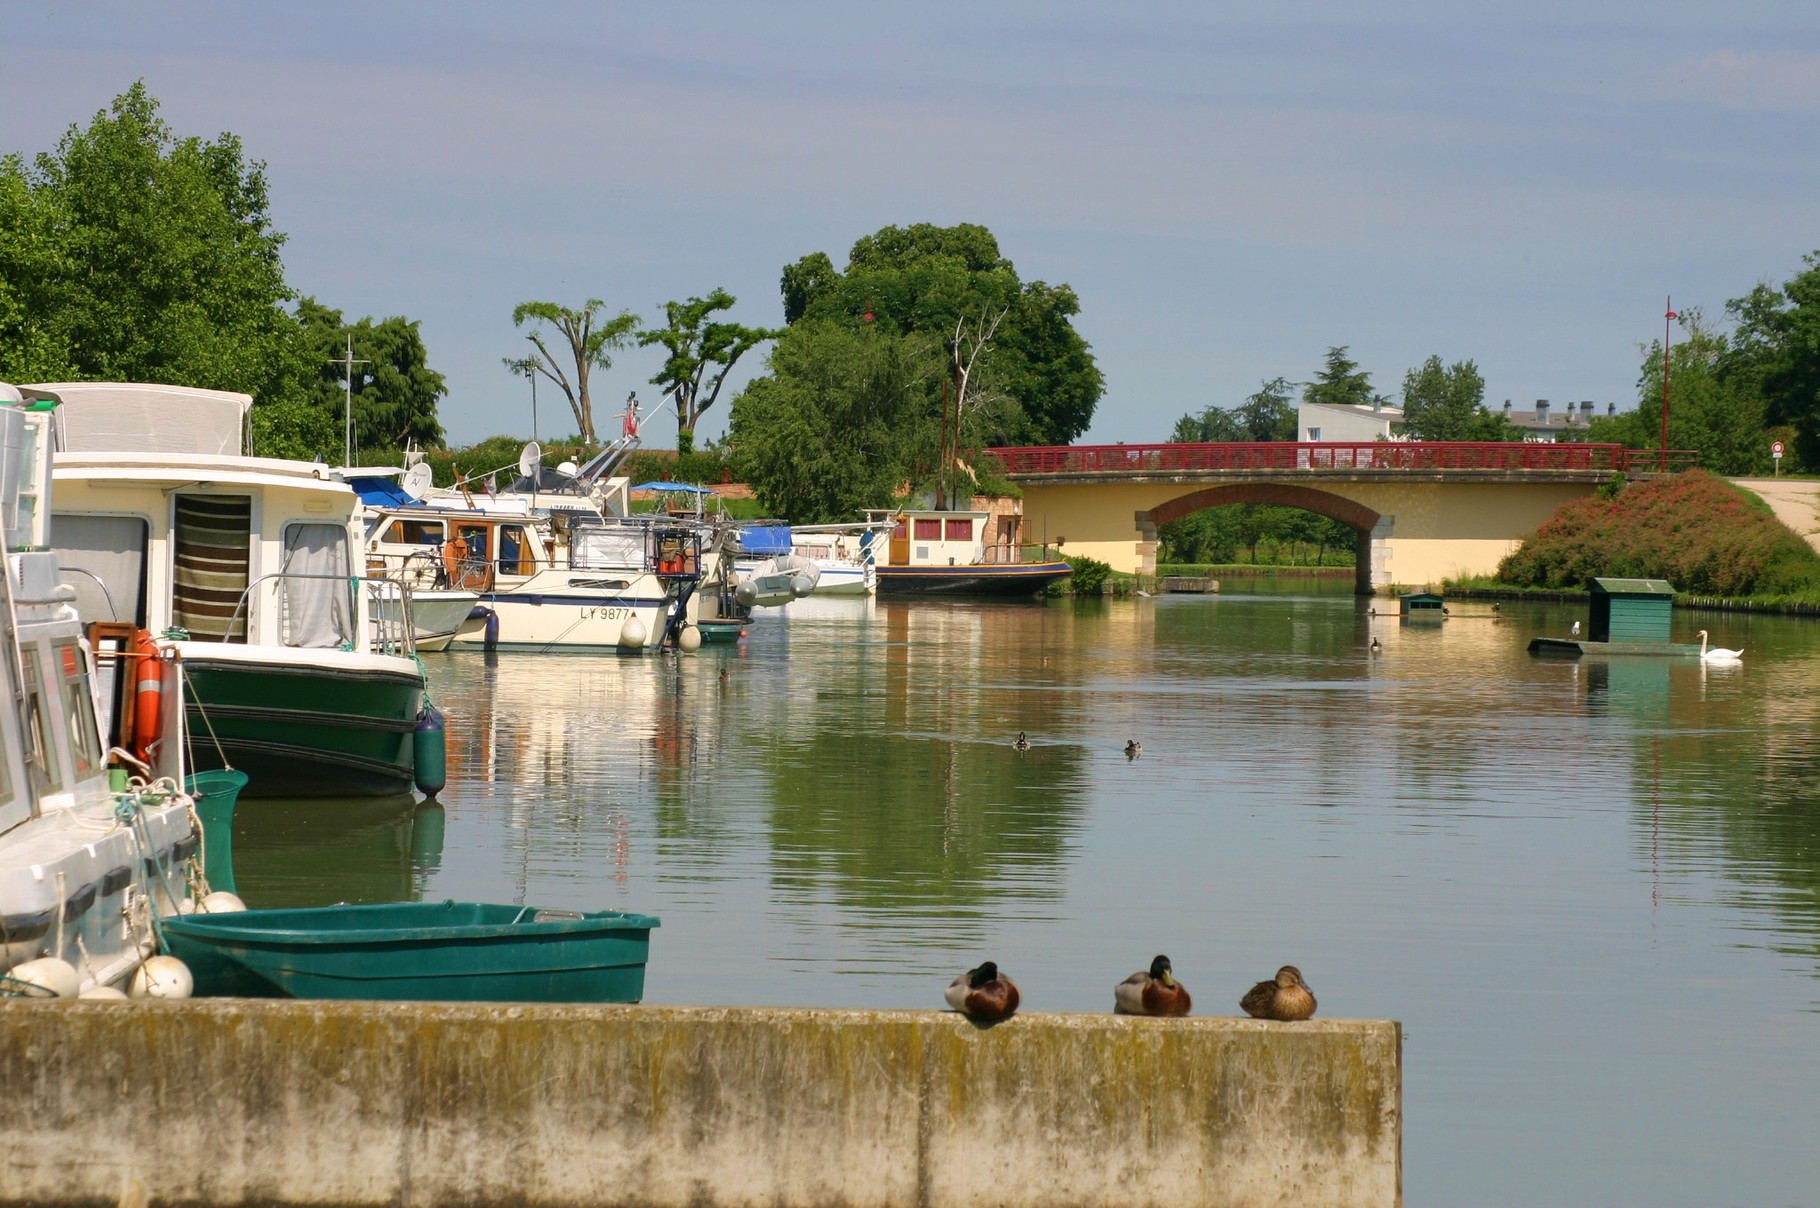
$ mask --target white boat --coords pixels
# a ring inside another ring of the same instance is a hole
[[[776,606],[807,597],[816,591],[821,575],[820,567],[810,559],[788,554],[769,558],[739,573],[733,593],[737,602],[745,607]]]
[[[880,522],[802,526],[769,522],[740,525],[740,551],[735,564],[742,577],[760,573],[760,567],[769,559],[786,556],[804,560],[814,566],[816,572],[815,595],[870,595],[876,593],[876,554],[892,525]]]
[[[197,767],[234,766],[251,776],[246,795],[386,795],[410,792],[424,681],[404,608],[389,616],[375,602],[406,587],[357,573],[353,553],[361,538],[358,497],[322,465],[203,450],[234,447],[250,398],[244,394],[131,384],[77,383],[31,388],[58,405],[57,504],[50,538],[77,589],[77,607],[87,619],[125,623],[168,639],[181,658]],[[139,413],[154,425],[143,441],[130,441],[120,418]]]
[[[6,701],[0,757],[0,995],[45,993],[51,982],[67,977],[45,961],[59,959],[75,970],[71,993],[121,987],[154,951],[153,911],[166,914],[189,905],[187,863],[199,848],[189,797],[183,793],[182,704],[173,666],[157,655],[133,665],[130,682],[101,685],[66,578],[46,544],[50,482],[49,409],[28,410],[20,390],[0,383],[0,509],[4,514],[7,574],[0,588],[0,689]],[[119,692],[146,711],[142,732],[171,736],[141,747],[144,779],[116,794],[110,782],[110,760],[139,759],[130,752],[110,752],[103,719]]]

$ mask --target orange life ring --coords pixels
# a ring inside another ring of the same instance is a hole
[[[137,630],[128,651],[136,663],[134,670],[135,694],[132,746],[135,754],[147,763],[152,762],[162,734],[164,704],[163,700],[165,669],[157,647],[148,631]]]

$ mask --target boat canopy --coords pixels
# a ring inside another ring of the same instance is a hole
[[[786,525],[754,525],[739,528],[740,547],[743,553],[768,557],[792,553],[793,537],[791,528]]]
[[[345,480],[367,506],[392,507],[405,507],[418,503],[395,479],[389,477],[350,475]]]
[[[39,384],[32,389],[53,393],[63,402],[59,412],[59,450],[78,452],[130,451],[157,454],[241,455],[243,424],[253,401],[249,394],[160,384],[83,382]]]

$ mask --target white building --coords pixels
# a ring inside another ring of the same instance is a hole
[[[1326,442],[1359,443],[1388,439],[1403,439],[1399,429],[1404,414],[1400,408],[1383,405],[1335,405],[1303,402],[1298,409],[1298,440],[1310,443]]]

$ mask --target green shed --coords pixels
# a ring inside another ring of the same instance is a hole
[[[1400,613],[1407,620],[1429,620],[1440,622],[1446,615],[1443,597],[1439,594],[1424,592],[1410,592],[1400,596]]]
[[[1589,641],[1627,644],[1669,642],[1674,588],[1666,581],[1657,579],[1593,578],[1590,591]]]

